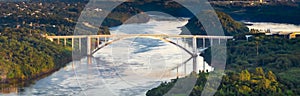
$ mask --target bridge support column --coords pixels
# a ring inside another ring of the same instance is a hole
[[[97,38],[97,42],[96,46],[97,48],[99,44],[100,46],[100,38]]]
[[[178,79],[179,77],[179,70],[177,66],[177,75],[176,73],[177,77]]]
[[[91,37],[88,36],[86,39],[88,40],[86,40],[87,42],[86,41],[87,47],[86,46],[87,49],[87,64],[92,64],[92,54],[91,49],[92,45],[92,41]]]
[[[65,47],[67,44],[67,40],[68,39],[64,38],[64,43]]]
[[[92,64],[92,58],[94,57],[90,56],[87,56],[87,64]]]
[[[74,50],[74,39],[73,37],[71,42],[72,50]]]
[[[60,38],[57,38],[57,44],[60,44]]]
[[[210,46],[213,46],[213,38],[210,38]]]
[[[82,49],[81,44],[81,38],[79,38],[79,47],[78,45],[79,49],[79,50],[81,54],[81,47]]]
[[[206,72],[205,61],[203,56],[203,72]]]
[[[203,48],[205,48],[205,38],[203,38]]]
[[[198,58],[197,49],[197,38],[195,37],[193,37],[193,72],[197,72],[198,71],[197,68],[197,56]]]
[[[187,48],[187,45],[186,38],[183,38],[184,48]]]
[[[91,54],[91,37],[88,36],[87,39],[87,56],[90,56]]]
[[[186,65],[185,63],[184,65],[184,75],[186,75],[187,74]]]

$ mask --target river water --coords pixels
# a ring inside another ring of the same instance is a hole
[[[192,62],[190,61],[184,66],[179,67],[178,70],[170,70],[188,59],[190,55],[173,45],[153,38],[128,38],[114,43],[102,49],[95,54],[91,64],[87,64],[87,58],[83,58],[79,61],[74,61],[70,63],[65,67],[47,77],[37,81],[33,84],[24,88],[18,88],[18,91],[4,95],[22,95],[26,96],[43,95],[49,96],[56,95],[70,95],[115,96],[144,96],[147,91],[148,90],[158,86],[161,82],[168,81],[174,78],[178,75],[183,76],[192,72]],[[132,24],[125,24],[110,29],[112,34],[180,34],[181,32],[180,27],[184,26],[189,21],[176,18],[167,17],[161,16],[151,16],[150,21],[146,23]],[[173,41],[191,50],[191,48],[181,39],[170,39]],[[199,64],[198,69],[203,71],[203,58],[199,56],[198,60]],[[209,71],[214,69],[210,67],[206,67]]]
[[[161,82],[168,81],[171,79],[176,78],[177,74],[177,70],[170,70],[190,57],[187,53],[173,45],[153,38],[128,38],[114,43],[98,51],[94,56],[92,64],[87,64],[87,58],[83,58],[79,61],[75,61],[71,62],[65,67],[43,79],[39,80],[27,87],[21,88],[12,88],[8,94],[0,93],[0,94],[12,96],[16,95],[31,96],[35,96],[39,95],[46,96],[61,95],[65,96],[66,95],[111,96],[144,96],[147,91],[148,90],[158,86]],[[132,24],[126,24],[116,27],[110,28],[111,34],[180,34],[181,32],[180,27],[184,26],[188,21],[177,18],[175,18],[160,16],[151,16],[150,21],[146,23]],[[262,30],[269,29],[272,31],[296,31],[300,30],[300,26],[289,24],[270,23],[262,22],[246,22],[254,25],[249,26],[249,28],[262,29]],[[192,71],[192,62],[188,62],[185,66],[178,67],[178,76],[184,76]],[[176,42],[190,50],[192,49],[181,39],[170,39],[174,42]],[[198,69],[203,71],[203,58],[199,56],[198,60],[199,62]],[[210,71],[214,69],[210,67],[206,67]]]

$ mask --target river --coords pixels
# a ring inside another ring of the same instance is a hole
[[[177,74],[177,70],[170,70],[182,62],[190,57],[187,53],[173,45],[153,38],[132,38],[130,39],[125,39],[110,45],[97,52],[94,56],[92,64],[87,64],[87,58],[83,58],[79,61],[70,62],[66,67],[44,78],[39,80],[27,87],[6,89],[7,94],[1,93],[0,95],[10,95],[8,96],[21,95],[27,96],[44,95],[48,96],[57,95],[81,95],[112,96],[144,96],[147,91],[157,86],[162,82],[168,81],[171,79],[176,78]],[[181,32],[180,27],[184,26],[188,21],[177,18],[175,18],[160,16],[151,16],[150,21],[146,23],[132,24],[125,24],[116,27],[110,28],[111,34],[180,34]],[[300,30],[300,26],[296,25],[275,23],[257,22],[246,22],[254,25],[249,26],[249,28],[260,29],[264,30],[269,29],[272,31],[296,31]],[[184,76],[192,71],[192,62],[188,62],[186,65],[186,71],[184,65],[177,69],[180,76]],[[184,41],[180,39],[178,40],[171,40],[191,50],[191,48]],[[203,71],[203,57],[198,57],[199,64],[198,69]],[[207,67],[210,72],[214,68]]]
[[[64,68],[44,78],[39,80],[27,87],[19,88],[13,92],[4,95],[22,95],[26,96],[43,95],[49,96],[50,95],[80,95],[112,96],[144,96],[147,91],[157,86],[162,82],[168,81],[171,79],[176,78],[177,74],[177,70],[170,70],[190,57],[190,55],[179,48],[171,44],[152,38],[132,38],[130,39],[125,39],[110,45],[97,52],[94,56],[92,64],[87,64],[87,58],[83,58],[79,61],[74,61],[70,63]],[[146,23],[130,24],[125,24],[116,27],[110,28],[111,34],[181,34],[180,26],[181,27],[188,23],[187,20],[183,20],[179,18],[175,18],[162,16],[151,16],[150,21]],[[192,72],[192,63],[190,60],[186,65],[178,68],[178,76],[184,76]],[[173,41],[191,50],[191,48],[181,39],[177,40],[174,39]],[[203,70],[202,57],[198,57],[199,64],[198,69]],[[209,71],[214,69],[210,67],[206,67]]]

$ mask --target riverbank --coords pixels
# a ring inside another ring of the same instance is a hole
[[[18,78],[10,79],[2,80],[0,83],[1,87],[0,85],[0,92],[1,94],[1,89],[5,89],[13,86],[14,87],[19,87],[17,88],[22,87],[20,88],[29,86],[34,83],[36,82],[34,81],[37,81],[46,77],[61,69],[62,68],[64,67],[58,67],[60,68],[50,69],[48,70],[50,71],[41,72],[41,73],[31,77],[25,78],[27,79]],[[69,63],[60,63],[65,66]],[[73,60],[70,60],[66,62],[70,62]]]

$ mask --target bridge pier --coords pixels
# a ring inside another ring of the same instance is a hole
[[[92,58],[94,57],[90,56],[87,56],[87,64],[92,64]]]
[[[193,72],[197,72],[197,61],[198,53],[197,50],[198,52],[197,47],[197,38],[195,37],[193,37]]]
[[[82,49],[81,44],[81,38],[79,38],[79,50],[81,53],[81,47]]]
[[[64,46],[68,45],[67,44],[67,40],[68,39],[64,38]]]
[[[60,44],[60,38],[57,38],[57,44]]]
[[[72,51],[74,48],[74,38],[70,38],[73,40],[71,41]]]
[[[100,46],[100,38],[98,36],[97,40],[97,44],[96,46],[97,48],[99,44]]]
[[[87,56],[87,64],[92,64],[92,57],[93,59],[91,50],[92,48],[92,38],[89,36],[87,36],[86,39],[86,45],[87,43],[86,48],[86,50],[87,54],[86,52]]]
[[[210,46],[213,46],[213,38],[210,38]]]
[[[91,52],[91,37],[87,36],[87,48],[86,46],[87,50],[87,56],[91,56],[92,55]]]
[[[203,58],[203,72],[207,72],[206,71],[205,67],[206,69],[205,64],[204,55]]]
[[[184,73],[186,76],[187,73],[187,69],[186,71],[187,67],[186,69],[186,62],[184,65]]]
[[[203,38],[203,48],[205,48],[205,38]]]

